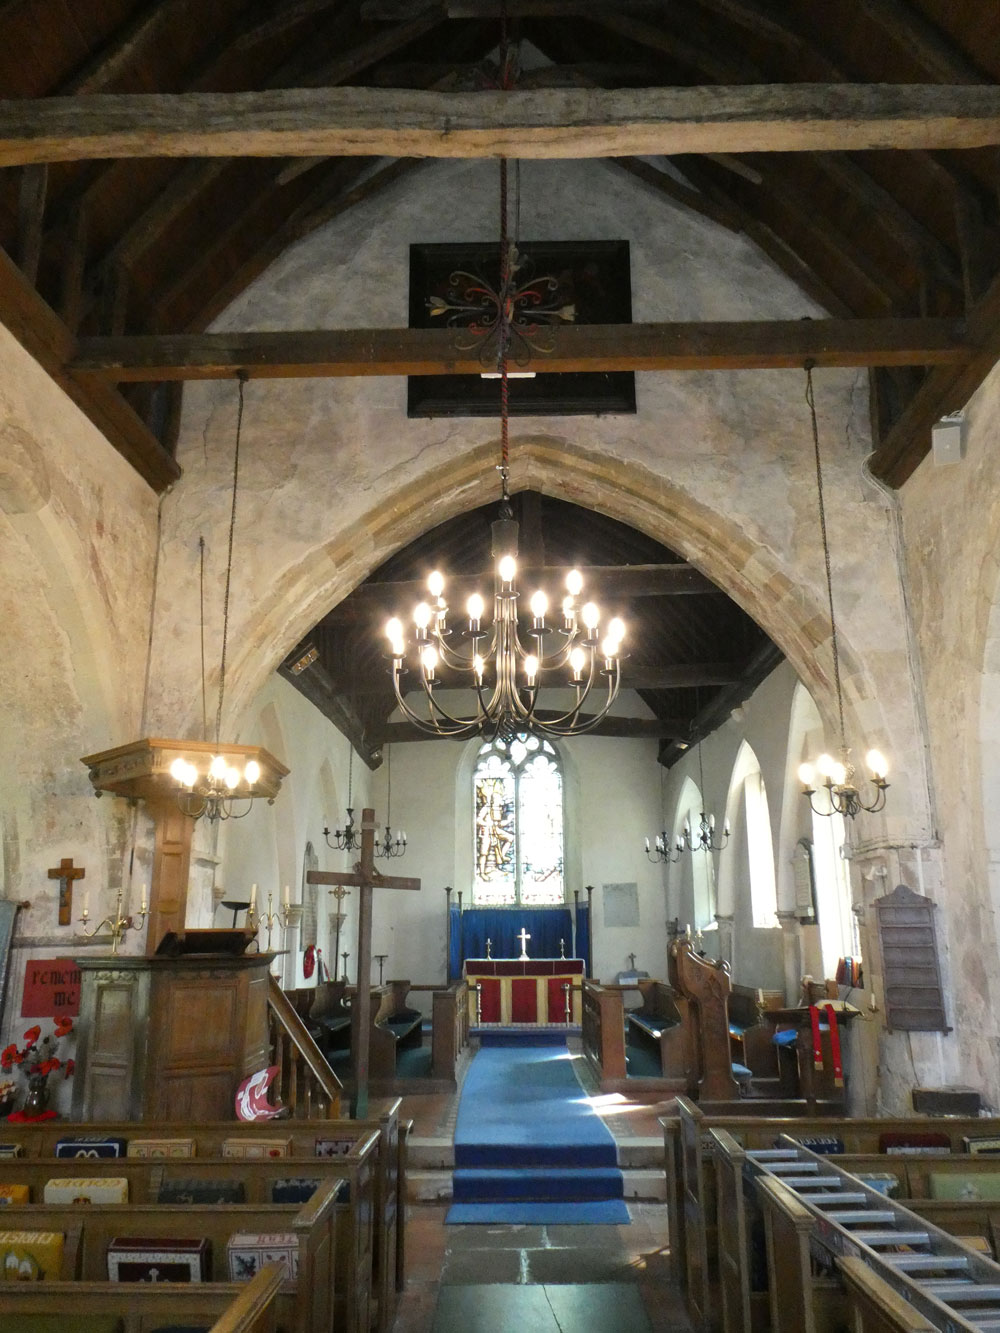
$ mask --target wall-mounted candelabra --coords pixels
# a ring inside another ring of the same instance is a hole
[[[80,919],[83,928],[82,932],[85,937],[92,938],[101,932],[106,926],[112,937],[112,954],[117,955],[119,945],[126,932],[131,929],[137,931],[141,929],[147,915],[146,886],[143,884],[141,904],[137,922],[132,914],[123,917],[122,911],[123,895],[120,887],[117,893],[115,915],[108,915],[90,930],[86,928],[90,916],[86,897]]]

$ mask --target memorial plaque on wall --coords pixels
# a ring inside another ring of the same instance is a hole
[[[933,918],[934,902],[899,884],[893,891],[874,902],[883,969],[884,997],[887,1029],[891,1030],[947,1032],[951,1030],[946,1022],[937,951],[935,924]]]

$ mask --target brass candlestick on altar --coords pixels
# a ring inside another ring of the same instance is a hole
[[[86,938],[92,938],[107,926],[112,936],[112,954],[117,955],[119,943],[128,929],[132,929],[137,931],[141,929],[147,914],[146,888],[143,884],[141,906],[137,923],[132,915],[122,916],[123,893],[120,887],[117,894],[115,915],[106,917],[91,930],[86,929],[89,918],[89,913],[86,897],[80,920],[83,926],[82,932]]]
[[[492,942],[490,938],[487,938],[486,943],[486,957],[488,960],[492,960],[492,955],[491,950],[492,946]]]

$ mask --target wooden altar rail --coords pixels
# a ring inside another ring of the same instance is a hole
[[[671,1276],[683,1288],[689,1309],[710,1328],[718,1313],[719,1214],[714,1156],[706,1144],[710,1130],[727,1131],[743,1148],[768,1148],[781,1133],[797,1136],[832,1135],[842,1140],[848,1153],[871,1153],[878,1164],[874,1169],[902,1169],[919,1171],[918,1159],[877,1153],[882,1134],[926,1130],[947,1134],[953,1156],[936,1159],[937,1163],[955,1162],[966,1166],[976,1158],[961,1151],[964,1136],[1000,1136],[1000,1118],[907,1118],[767,1117],[747,1115],[708,1116],[685,1097],[675,1098],[676,1115],[659,1118],[664,1142]]]
[[[606,986],[584,979],[582,986],[582,1032],[583,1052],[599,1081],[602,1092],[615,1091],[626,1081],[624,1026],[624,1001],[622,988]]]
[[[69,1281],[47,1281],[29,1284],[13,1283],[4,1284],[3,1305],[7,1317],[27,1316],[61,1320],[69,1330],[79,1318],[107,1317],[117,1319],[124,1333],[148,1333],[179,1321],[203,1323],[210,1318],[213,1322],[206,1333],[274,1333],[277,1328],[277,1298],[282,1282],[282,1270],[278,1264],[268,1264],[248,1283],[165,1284]]]
[[[272,1063],[278,1066],[279,1071],[274,1085],[281,1104],[288,1107],[292,1116],[310,1119],[321,1117],[336,1118],[340,1116],[342,1085],[273,974],[268,974],[268,1009],[269,1039]]]
[[[61,1280],[81,1282],[81,1297],[87,1285],[107,1281],[107,1249],[112,1240],[119,1236],[204,1237],[210,1242],[210,1272],[213,1282],[224,1282],[227,1277],[227,1243],[231,1235],[244,1232],[293,1233],[296,1237],[298,1275],[295,1283],[276,1294],[279,1322],[293,1333],[327,1333],[334,1327],[358,1333],[369,1328],[367,1321],[344,1321],[335,1312],[335,1292],[337,1216],[336,1196],[344,1182],[335,1179],[322,1186],[306,1204],[184,1205],[99,1204],[92,1207],[46,1204],[12,1205],[4,1210],[4,1229],[62,1232],[65,1239]],[[6,1290],[0,1304],[7,1312]]]

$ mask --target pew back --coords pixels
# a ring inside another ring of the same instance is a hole
[[[180,1319],[201,1324],[211,1321],[210,1333],[275,1333],[282,1273],[278,1264],[265,1265],[248,1284],[217,1283],[181,1284],[46,1282],[5,1286],[3,1297],[5,1333],[20,1333],[31,1325],[20,1321],[42,1316],[60,1320],[66,1329],[78,1329],[83,1318],[103,1318],[116,1320],[121,1333],[148,1333]]]

